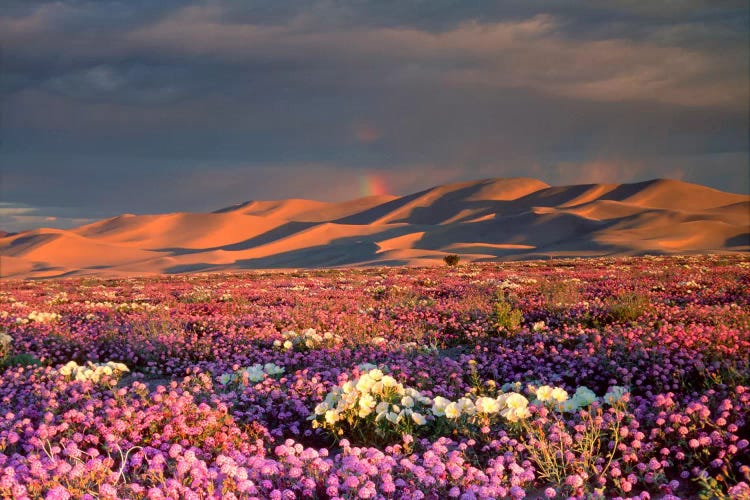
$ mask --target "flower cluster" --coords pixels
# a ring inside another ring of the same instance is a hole
[[[58,373],[75,381],[91,381],[97,384],[106,377],[112,379],[116,379],[126,372],[130,371],[125,364],[111,361],[103,364],[88,362],[84,365],[78,365],[75,361],[71,361],[59,368]]]
[[[256,383],[264,380],[266,376],[273,377],[283,374],[286,369],[273,363],[259,364],[259,363],[248,367],[239,369],[231,373],[225,373],[220,376],[219,381],[222,385],[238,384],[245,385],[249,382]]]
[[[63,291],[58,293],[51,298],[48,302],[51,305],[58,305],[65,304],[69,302],[69,297],[67,293]]]
[[[159,310],[168,310],[168,308],[160,307],[156,305],[151,304],[147,302],[125,302],[121,303],[111,304],[112,309],[118,312],[127,313],[137,311],[145,311],[147,312]]]
[[[125,314],[137,312],[146,312],[169,311],[169,307],[164,305],[158,305],[147,302],[139,301],[123,302],[101,301],[87,301],[82,304],[88,309],[106,309]]]
[[[496,397],[483,396],[470,393],[454,401],[441,396],[431,398],[411,387],[406,387],[391,376],[369,364],[363,364],[359,366],[368,370],[358,378],[346,382],[330,391],[322,402],[317,405],[309,419],[313,421],[313,427],[326,429],[336,437],[361,438],[363,442],[379,442],[373,436],[387,440],[413,433],[424,435],[431,431],[433,437],[456,431],[463,434],[472,434],[474,428],[489,430],[488,426],[494,423],[501,417],[508,423],[516,423],[531,416],[528,399],[520,393],[511,391],[500,394]],[[568,395],[563,389],[544,386],[537,390],[538,401],[554,400],[561,404],[569,400]],[[580,405],[591,398],[589,389],[581,388],[573,399]]]
[[[44,312],[32,311],[25,317],[20,317],[16,318],[16,324],[27,324],[32,322],[37,323],[53,323],[59,320],[61,316],[57,313],[51,312]]]
[[[603,398],[604,402],[608,404],[613,405],[624,399],[629,394],[629,390],[627,388],[619,386],[611,386]]]
[[[11,336],[1,331],[0,332],[0,359],[4,358],[10,351],[13,339]]]
[[[373,368],[356,379],[348,381],[328,393],[324,401],[318,404],[309,419],[313,421],[313,428],[321,427],[328,430],[335,436],[340,437],[345,435],[355,438],[359,437],[362,442],[386,442],[396,437],[400,438],[427,424],[427,413],[433,401],[413,388],[405,386],[378,368]]]
[[[194,287],[187,293],[182,296],[181,299],[183,302],[194,303],[198,303],[207,302],[211,301],[213,293],[210,288],[198,285]]]
[[[542,404],[563,412],[572,413],[589,406],[593,403],[600,400],[592,390],[585,386],[579,386],[571,397],[564,388],[545,385],[538,387],[531,385],[528,388],[529,392],[536,397],[531,404]],[[603,398],[603,401],[611,405],[622,399],[627,392],[627,389],[619,386],[612,386]]]
[[[332,346],[340,343],[340,339],[330,331],[327,331],[322,334],[317,333],[315,329],[309,328],[299,333],[291,330],[282,332],[283,340],[278,340],[274,341],[274,347],[284,350],[304,351],[319,348],[325,346]]]
[[[455,401],[438,396],[434,398],[431,412],[436,417],[442,417],[455,424],[463,418],[467,423],[483,422],[487,425],[487,420],[497,416],[503,417],[507,422],[514,423],[529,416],[529,402],[527,398],[516,392],[505,392],[494,398],[485,396],[479,396],[474,399],[472,393]]]
[[[546,327],[546,325],[544,321],[537,321],[539,322],[534,322],[532,326],[532,330],[535,332],[539,332],[543,331]]]

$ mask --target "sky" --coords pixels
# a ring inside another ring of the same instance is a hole
[[[66,1],[2,0],[0,18],[0,230],[13,231],[38,227],[69,227],[117,214],[210,211],[251,199],[303,198],[336,201],[385,192],[402,195],[445,183],[494,177],[532,176],[553,185],[607,182],[633,182],[666,176],[737,193],[750,193],[749,144],[750,7],[747,1],[521,0],[504,2],[473,0],[272,0],[191,2],[172,0],[72,0]]]

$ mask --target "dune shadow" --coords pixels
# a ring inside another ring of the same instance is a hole
[[[586,193],[597,186],[596,184],[583,184],[581,185],[551,187],[525,195],[509,202],[519,207],[529,210],[533,207],[541,205],[554,207],[568,202]]]
[[[470,214],[456,220],[463,221],[492,214],[520,213],[529,210],[532,205],[529,201],[534,194],[546,192],[549,188],[539,190],[514,200],[471,200],[472,197],[494,183],[495,179],[488,179],[483,181],[474,183],[466,187],[448,191],[430,200],[428,206],[417,206],[412,208],[410,212],[403,217],[391,220],[390,223],[405,223],[429,225],[440,224],[459,215],[460,211],[466,211]],[[435,187],[407,196],[393,200],[353,215],[334,221],[338,223],[355,224],[370,224],[405,206],[411,202],[428,195],[441,187]],[[518,200],[527,200],[520,204]]]
[[[40,236],[36,235],[31,235],[27,236],[24,236],[17,238],[12,242],[10,246],[13,247],[22,245],[26,243],[31,242],[38,238]]]
[[[658,183],[661,179],[654,179],[635,183],[623,184],[608,192],[599,197],[599,199],[604,200],[617,201],[621,202],[634,196],[644,189]]]
[[[32,266],[32,270],[36,272],[37,271],[43,272],[48,271],[62,270],[65,268],[61,266],[55,266],[44,263],[36,263]]]
[[[340,224],[365,225],[370,224],[385,216],[389,213],[400,208],[430,191],[428,190],[398,198],[354,214],[331,221]]]
[[[165,269],[165,273],[170,274],[217,271],[227,269],[256,269],[295,268],[300,267],[315,268],[362,265],[368,262],[378,260],[380,248],[378,241],[385,240],[413,232],[415,227],[389,227],[375,234],[350,236],[335,239],[328,243],[273,254],[269,256],[246,259],[240,259],[228,264],[195,263],[175,265]]]
[[[558,207],[565,205],[593,190],[599,188],[601,184],[579,184],[577,185],[551,187],[530,193],[511,201],[505,202],[508,206],[514,206],[521,212],[528,211],[537,206]],[[656,181],[652,180],[639,183],[620,185],[609,191],[597,195],[590,199],[580,204],[584,204],[599,200],[621,201],[633,196]]]
[[[172,266],[164,270],[164,274],[178,274],[187,273],[206,272],[217,271],[234,267],[231,265],[220,265],[208,263],[195,263],[193,264],[187,264]]]
[[[81,270],[79,269],[72,269],[58,274],[47,276],[37,277],[31,276],[23,279],[36,280],[42,280],[55,279],[76,276]],[[41,272],[62,271],[63,268],[55,266],[49,266],[39,265],[32,268],[32,272]]]
[[[428,206],[413,206],[410,211],[402,217],[391,219],[391,223],[405,223],[431,225],[441,224],[449,220],[453,222],[466,222],[492,214],[504,217],[524,214],[539,206],[556,207],[569,203],[579,197],[599,187],[599,184],[588,184],[543,188],[511,200],[473,200],[472,197],[495,181],[488,180],[465,187],[446,192],[430,200]],[[393,200],[353,215],[334,221],[338,223],[355,224],[370,224],[405,206],[411,202],[428,195],[436,188],[432,188],[411,195]],[[611,190],[595,196],[587,202],[598,200],[622,201],[633,196],[657,180],[618,186]],[[467,213],[461,217],[461,212]]]
[[[409,260],[399,259],[386,259],[375,262],[367,262],[356,264],[349,267],[370,268],[377,267],[400,266],[405,266],[409,264]]]
[[[411,233],[419,229],[410,226],[402,227],[391,227],[370,235],[364,235],[348,236],[335,239],[328,243],[277,253],[271,256],[239,260],[234,264],[242,267],[247,266],[254,268],[289,267],[318,267],[349,266],[359,264],[377,259],[380,248],[378,242]]]
[[[521,214],[471,223],[456,223],[439,226],[425,233],[421,239],[415,244],[415,248],[426,249],[439,249],[453,243],[502,244],[525,245],[533,247],[537,250],[569,240],[575,245],[592,245],[594,233],[607,228],[611,223],[607,221],[596,221],[568,213],[548,214],[538,214],[527,212]],[[528,249],[511,249],[521,254],[528,253]],[[502,254],[507,255],[506,249],[497,249],[503,250]]]
[[[510,202],[505,201],[485,200],[469,200],[493,181],[489,180],[484,182],[448,192],[435,199],[427,207],[414,207],[406,217],[392,220],[396,223],[405,223],[429,225],[440,224],[457,216],[462,211],[467,211],[471,213],[468,218],[480,217],[492,213],[496,213]]]
[[[510,255],[522,255],[525,253],[534,252],[539,249],[533,248],[507,248],[497,247],[487,244],[478,243],[472,244],[463,245],[459,248],[454,248],[450,249],[450,253],[463,254],[484,254],[489,256],[498,257]]]
[[[250,259],[239,260],[235,263],[240,267],[268,268],[279,267],[283,268],[294,267],[303,267],[310,268],[344,266],[352,265],[375,259],[378,248],[374,242],[334,242],[327,245],[320,245],[276,254],[272,256]]]
[[[287,237],[299,232],[310,228],[321,223],[313,222],[296,222],[292,221],[254,237],[238,242],[225,245],[195,249],[180,247],[171,247],[152,249],[155,251],[168,252],[174,256],[187,255],[219,250],[230,251],[236,251],[245,250],[270,243]]]
[[[49,242],[58,238],[60,236],[57,234],[32,234],[27,236],[22,236],[17,238],[11,242],[10,247],[11,249],[15,248],[20,247],[26,244],[33,244],[40,245]]]
[[[253,203],[253,201],[247,201],[239,203],[233,205],[221,208],[217,210],[212,211],[211,213],[216,214],[228,213],[240,210],[243,208],[247,207]]]
[[[750,246],[750,233],[743,233],[730,238],[726,239],[724,246],[727,247],[741,247]]]

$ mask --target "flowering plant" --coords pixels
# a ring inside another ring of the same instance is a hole
[[[340,343],[340,339],[331,332],[328,331],[322,334],[318,334],[315,329],[309,328],[299,333],[290,330],[282,333],[283,340],[278,340],[274,341],[274,347],[286,351],[292,350],[297,351],[306,351],[322,347],[331,346]]]
[[[492,426],[502,421],[506,424],[514,424],[529,416],[528,399],[519,393],[510,391],[493,397],[469,393],[454,402],[439,396],[434,398],[431,412],[435,419],[435,425],[434,434],[440,436],[450,433],[468,436],[489,435]]]
[[[91,381],[95,383],[99,383],[104,381],[106,377],[117,380],[123,373],[130,371],[125,364],[110,361],[103,364],[99,364],[88,362],[84,365],[79,365],[74,361],[70,361],[58,370],[59,374],[70,378],[77,381]]]
[[[391,443],[408,435],[423,435],[430,434],[434,437],[452,433],[471,435],[478,429],[483,433],[489,433],[490,426],[502,419],[508,423],[515,423],[530,416],[528,399],[518,392],[501,393],[496,397],[469,393],[465,396],[453,401],[441,396],[430,398],[413,388],[404,386],[378,368],[373,368],[368,364],[363,364],[368,371],[355,380],[348,381],[328,393],[324,401],[317,405],[309,418],[313,427],[327,430],[336,438],[346,437],[367,444]]]
[[[571,398],[564,388],[544,385],[539,387],[529,386],[528,390],[537,397],[532,403],[532,417],[520,421],[520,438],[524,442],[541,478],[576,495],[581,495],[588,490],[589,480],[598,479],[605,475],[617,452],[629,394],[625,387],[612,386],[602,399],[598,398],[593,391],[584,386],[579,387]],[[603,403],[610,407],[605,411]]]
[[[59,314],[52,312],[44,312],[32,311],[25,317],[20,317],[16,318],[16,324],[27,324],[31,322],[42,323],[51,323],[55,322],[60,319],[61,316]]]
[[[401,439],[404,435],[418,433],[426,429],[428,414],[432,400],[415,389],[403,385],[391,376],[385,374],[379,368],[373,368],[356,379],[347,382],[329,392],[324,401],[317,405],[309,418],[313,427],[326,429],[337,439],[345,435],[366,444],[377,444],[388,443]]]
[[[1,359],[8,355],[13,340],[11,336],[3,332],[0,332],[0,359]]]
[[[267,363],[264,365],[258,363],[248,367],[239,369],[231,373],[225,373],[220,376],[219,381],[223,386],[236,385],[246,386],[250,382],[254,383],[261,382],[267,376],[274,377],[283,374],[286,369],[273,363]]]

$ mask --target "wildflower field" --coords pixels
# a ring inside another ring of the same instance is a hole
[[[124,279],[78,278],[43,281],[3,281],[0,293],[0,498],[174,498],[332,499],[337,498],[750,498],[750,256],[693,256],[586,259],[460,265],[430,268],[379,268],[174,276]]]

